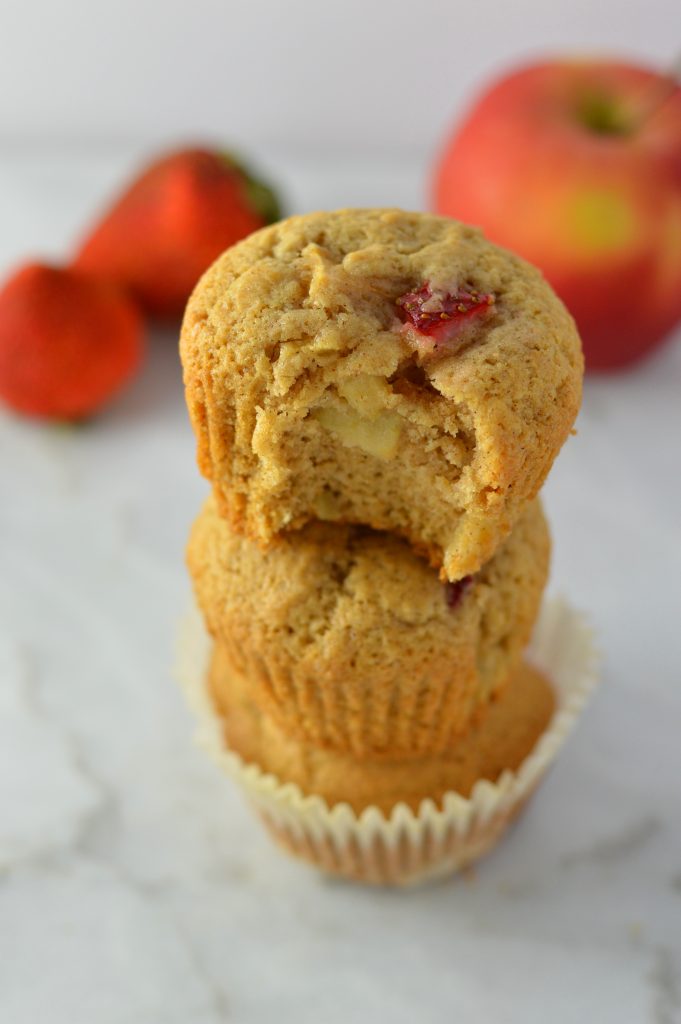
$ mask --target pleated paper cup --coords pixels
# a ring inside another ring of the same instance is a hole
[[[240,784],[274,838],[285,849],[329,873],[366,883],[399,885],[414,884],[450,874],[472,863],[493,848],[525,805],[572,730],[598,680],[598,661],[592,634],[582,615],[559,598],[545,602],[527,656],[551,681],[556,695],[556,710],[547,728],[517,771],[504,771],[495,783],[480,779],[467,798],[450,791],[437,802],[425,798],[416,811],[404,803],[397,803],[388,814],[372,805],[357,813],[346,802],[329,806],[324,799],[261,770],[256,764],[248,764],[226,746],[222,719],[215,711],[207,686],[211,645],[198,612],[193,610],[183,624],[180,637],[179,677],[199,718],[199,741],[222,769]]]

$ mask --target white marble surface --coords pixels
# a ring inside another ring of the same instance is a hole
[[[681,628],[680,440],[681,348],[678,341],[633,375],[589,382],[579,428],[554,469],[546,494],[556,542],[553,585],[589,611],[605,652],[605,684],[518,829],[471,877],[414,892],[371,892],[323,879],[276,852],[233,788],[192,744],[192,720],[171,677],[175,625],[189,598],[181,553],[187,529],[205,488],[194,467],[192,441],[182,405],[174,336],[155,334],[144,374],[95,425],[63,430],[0,416],[0,1015],[3,1024],[236,1024],[452,1021],[509,1024],[677,1024],[681,1019]],[[84,220],[96,196],[119,174],[128,154],[49,154],[0,152],[0,270],[26,251],[57,254]],[[383,201],[420,206],[420,168],[413,163],[309,164],[278,154],[265,154],[287,184],[291,208]]]

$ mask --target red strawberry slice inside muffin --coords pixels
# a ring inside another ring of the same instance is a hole
[[[457,581],[447,581],[445,584],[445,600],[448,608],[455,609],[461,602],[464,596],[473,584],[474,580],[473,575],[468,575]]]
[[[403,330],[421,355],[430,356],[436,354],[453,354],[471,339],[470,327],[479,323],[491,310],[496,299],[493,294],[480,292],[472,288],[458,288],[451,292],[433,289],[428,282],[417,290],[406,293],[397,299],[398,314],[404,325]]]

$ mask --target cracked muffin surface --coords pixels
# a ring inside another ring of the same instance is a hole
[[[494,557],[476,575],[454,584],[441,582],[436,571],[403,540],[368,528],[317,522],[283,537],[266,552],[233,530],[210,497],[193,526],[188,547],[188,563],[197,599],[208,629],[219,644],[223,661],[250,681],[253,701],[290,733],[323,747],[351,752],[360,759],[390,755],[410,757],[441,751],[479,715],[503,688],[519,662],[536,617],[547,575],[550,543],[546,523],[538,500],[531,503]]]
[[[362,524],[403,536],[452,582],[476,571],[489,559],[537,492],[574,422],[581,396],[582,356],[573,320],[537,271],[511,254],[488,243],[478,231],[445,218],[396,210],[344,210],[294,217],[261,230],[226,252],[202,277],[189,303],[182,328],[181,347],[188,407],[197,438],[199,467],[212,482],[220,509],[235,529],[266,547],[282,533],[298,530],[313,519]]]

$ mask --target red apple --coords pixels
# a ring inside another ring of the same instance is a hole
[[[588,368],[603,369],[625,366],[655,347],[681,318],[681,88],[671,78],[649,70],[618,62],[563,60],[526,67],[497,82],[477,103],[446,146],[435,170],[434,201],[437,212],[481,226],[490,239],[513,250],[540,267],[573,314],[582,335]]]

